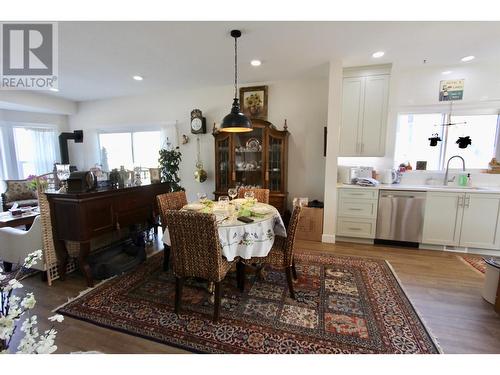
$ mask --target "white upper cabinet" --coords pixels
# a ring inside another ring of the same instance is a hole
[[[340,134],[339,156],[384,156],[385,152],[385,147],[388,100],[390,74],[379,74],[344,78],[343,82],[342,115],[342,120]]]
[[[348,156],[357,155],[360,151],[359,147],[363,116],[362,109],[363,111],[364,85],[364,78],[345,78],[343,82],[342,113],[342,125],[340,131],[340,139],[339,152],[340,156]]]

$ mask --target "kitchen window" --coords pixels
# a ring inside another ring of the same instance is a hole
[[[444,170],[448,159],[455,154],[464,157],[467,169],[486,169],[491,159],[495,157],[500,116],[496,114],[478,115],[452,115],[444,113],[429,113],[427,114],[399,114],[398,119],[394,162],[396,168],[402,163],[410,163],[415,170],[417,161],[427,161],[427,170]],[[458,147],[457,141],[459,137],[469,136],[473,143],[463,149]],[[432,148],[428,139],[435,133],[442,139]],[[449,126],[441,126],[448,123],[457,124]]]
[[[101,156],[101,163],[104,170],[118,169],[122,166],[130,170],[138,166],[150,168],[154,168],[158,166],[159,152],[161,145],[161,131],[143,131],[141,132],[123,132],[99,133],[99,141]]]

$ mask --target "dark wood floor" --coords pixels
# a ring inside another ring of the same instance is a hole
[[[393,267],[410,299],[429,329],[436,338],[445,353],[500,353],[500,315],[495,313],[492,306],[482,299],[481,294],[483,276],[458,259],[455,253],[346,243],[326,244],[313,242],[299,241],[296,248],[330,253],[334,255],[370,257],[388,260]],[[106,353],[182,353],[182,350],[96,326],[67,317],[62,324],[58,324],[59,333],[57,339],[58,353],[95,350]],[[77,295],[81,291],[85,289],[83,277],[73,274],[65,281],[56,281],[52,287],[48,287],[37,277],[32,277],[23,281],[28,290],[34,290],[38,304],[36,311],[41,323],[52,314],[51,310]]]

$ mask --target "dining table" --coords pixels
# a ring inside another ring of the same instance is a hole
[[[241,198],[243,199],[235,199],[229,203],[221,204],[217,202],[207,201],[189,203],[181,209],[216,215],[216,219],[219,238],[223,255],[228,261],[232,261],[236,258],[249,259],[253,257],[264,257],[268,255],[273,245],[276,236],[286,237],[286,229],[282,219],[277,209],[271,205]],[[171,245],[170,237],[167,226],[163,234],[163,243],[169,246]],[[249,218],[251,222],[246,223],[237,219],[241,216]]]

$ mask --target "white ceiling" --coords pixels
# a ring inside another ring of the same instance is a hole
[[[238,43],[240,83],[277,80],[308,75],[326,74],[326,63],[333,58],[342,59],[344,66],[393,63],[401,67],[421,66],[423,59],[427,59],[429,65],[456,65],[464,55],[474,55],[478,58],[471,63],[500,63],[500,22],[59,22],[59,62],[60,92],[53,95],[77,101],[92,100],[120,96],[137,95],[152,91],[231,84],[233,79],[233,40],[229,35],[230,29],[239,28],[244,32]],[[380,50],[387,52],[382,59],[373,59],[370,54]],[[261,59],[264,63],[256,69],[248,63],[254,58]],[[137,74],[143,76],[143,81],[134,81],[131,77]]]

